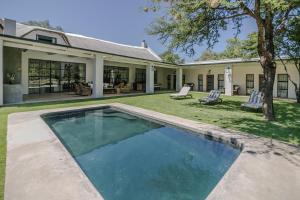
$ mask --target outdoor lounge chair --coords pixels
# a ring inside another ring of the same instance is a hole
[[[256,109],[257,110],[261,109],[263,104],[262,101],[262,93],[256,90],[253,90],[251,93],[250,97],[249,98],[248,102],[241,104],[241,107],[244,108]]]
[[[190,88],[191,87],[185,86],[178,92],[180,93],[170,94],[171,99],[172,98],[185,98],[189,97],[192,98],[192,94],[189,94]]]
[[[222,99],[220,98],[221,92],[218,90],[211,90],[208,96],[204,98],[200,99],[199,98],[199,102],[205,104],[220,103],[222,102]]]

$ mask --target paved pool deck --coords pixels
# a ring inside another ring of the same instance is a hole
[[[5,186],[5,200],[80,200],[84,199],[93,200],[100,200],[104,198],[101,195],[95,188],[72,157],[52,131],[41,118],[40,115],[47,113],[104,106],[104,104],[90,106],[44,110],[10,114],[8,118],[7,149],[7,156]],[[210,200],[255,200],[298,200],[300,197],[300,149],[294,146],[283,143],[275,140],[271,143],[270,139],[263,138],[202,123],[127,105],[115,103],[116,104],[106,104],[122,111],[128,112],[145,118],[184,128],[196,134],[200,134],[204,135],[208,138],[224,142],[241,148],[242,150],[240,155],[207,198]]]

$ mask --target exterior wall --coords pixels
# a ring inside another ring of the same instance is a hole
[[[29,39],[36,40],[36,35],[42,35],[56,38],[57,40],[57,44],[66,45],[68,44],[66,42],[61,35],[57,33],[51,32],[40,30],[35,30],[33,31],[28,34],[24,36],[24,38]]]
[[[14,80],[13,84],[20,84],[21,82],[21,50],[16,48],[8,47],[4,47],[3,50],[3,72],[4,76],[3,78],[4,84],[8,84],[9,82],[7,75],[8,74],[15,74],[15,82]]]
[[[263,72],[262,68],[259,63],[255,62],[248,62],[246,63],[220,64],[212,65],[190,66],[188,70],[187,66],[183,71],[186,77],[186,82],[190,82],[195,83],[194,90],[198,90],[198,74],[203,74],[203,88],[205,92],[207,87],[206,82],[206,77],[209,73],[209,69],[211,75],[214,75],[214,89],[218,89],[218,74],[225,74],[225,66],[232,65],[232,85],[240,85],[240,95],[246,95],[246,74],[254,74],[254,88],[258,90],[259,88],[259,75],[264,73]],[[280,62],[277,62],[277,67],[273,93],[274,97],[277,97],[277,78],[278,74],[287,74],[283,66]],[[287,69],[291,77],[295,82],[299,83],[299,76],[297,71],[294,65],[291,63],[287,65]],[[295,90],[293,84],[289,80],[288,89],[288,98],[296,98]]]
[[[183,70],[183,74],[185,74],[186,83],[193,83],[195,84],[194,89],[194,91],[198,91],[198,75],[201,74],[203,75],[203,90],[206,91],[207,85],[207,75],[214,75],[214,89],[218,89],[218,74],[225,74],[225,67],[229,65],[227,64],[225,65],[221,64],[223,65],[218,65],[206,66],[196,67],[192,69],[185,69]]]
[[[239,85],[240,87],[240,94],[245,95],[246,95],[246,74],[254,74],[254,87],[255,89],[259,89],[259,74],[263,74],[262,67],[257,63],[246,63],[244,64],[233,64],[232,71],[233,76],[232,74],[233,85]]]
[[[167,76],[172,74],[176,73],[176,70],[175,69],[165,68],[158,67],[156,68],[157,72],[157,83],[160,84],[162,89],[167,89]]]
[[[22,53],[22,79],[21,77],[22,82],[23,94],[28,94],[28,67],[29,59],[36,59],[45,60],[56,61],[67,62],[82,63],[86,64],[86,81],[88,82],[93,81],[93,71],[94,61],[91,59],[75,57],[65,56],[67,55],[54,54],[50,54],[42,52],[27,50],[29,51],[23,52]]]

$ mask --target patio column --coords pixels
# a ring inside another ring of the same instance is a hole
[[[3,40],[0,40],[0,105],[3,105]]]
[[[94,62],[93,79],[93,98],[98,98],[103,97],[103,77],[104,65],[104,61],[102,56],[96,53]]]
[[[225,84],[224,82],[225,86],[224,86],[225,88],[225,95],[231,96],[233,95],[232,74],[232,67],[233,66],[229,65],[225,67],[224,80]]]
[[[176,91],[180,91],[182,87],[182,79],[183,73],[182,68],[177,68],[176,71]]]
[[[146,67],[146,93],[154,93],[154,68],[153,64],[148,64]]]

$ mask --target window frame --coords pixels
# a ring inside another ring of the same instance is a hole
[[[36,40],[40,42],[52,44],[57,44],[57,38],[49,36],[38,34],[36,36]]]
[[[203,92],[204,91],[203,88],[204,90],[203,78],[203,74],[198,74],[198,91]],[[201,76],[201,80],[200,78]]]
[[[262,90],[264,87],[264,81],[263,83],[264,79],[264,74],[259,74],[259,91],[262,92]]]
[[[220,93],[225,93],[225,75],[223,74],[219,74],[218,75],[218,90],[222,92]],[[223,77],[223,79],[220,79],[220,76],[222,75]]]
[[[288,93],[289,83],[288,74],[277,74],[277,97],[282,98],[288,98]],[[279,86],[280,84],[278,83],[286,83],[286,89],[279,88]],[[279,80],[279,76],[286,76],[286,80],[285,81],[281,81]],[[286,91],[286,95],[285,96],[281,96],[280,91]]]
[[[255,89],[254,88],[255,79],[254,74],[246,74],[246,93],[247,95],[251,94],[251,90]],[[252,79],[248,79],[248,76],[252,76],[254,78]],[[248,83],[252,83],[250,84],[254,86],[250,87],[249,88]]]

